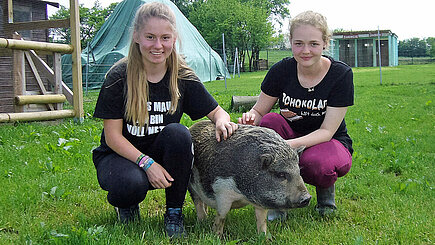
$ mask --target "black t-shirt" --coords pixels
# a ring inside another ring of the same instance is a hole
[[[177,110],[174,114],[170,114],[171,100],[169,86],[169,72],[167,72],[162,80],[157,83],[149,83],[149,99],[148,103],[149,123],[147,130],[143,127],[135,126],[132,122],[126,121],[125,116],[126,93],[127,89],[126,78],[126,63],[121,63],[112,68],[107,75],[104,83],[101,88],[93,117],[105,119],[123,119],[123,128],[122,133],[124,137],[138,149],[142,149],[152,143],[159,132],[167,125],[171,123],[179,123],[184,112],[193,120],[197,120],[205,116],[218,106],[216,100],[211,96],[197,77],[193,77],[187,80],[179,79],[179,87],[180,97]],[[113,151],[106,144],[103,130],[101,137],[101,146],[96,150],[100,152],[109,152]]]
[[[287,109],[297,114],[297,116],[291,118],[288,122],[292,129],[296,132],[305,135],[310,133],[320,128],[325,116],[327,106],[336,107],[345,107],[353,105],[354,101],[354,95],[353,74],[351,68],[343,62],[336,61],[330,57],[326,57],[331,60],[331,65],[327,73],[321,82],[314,87],[309,89],[302,87],[298,79],[297,72],[297,61],[293,58],[287,57],[274,65],[269,71],[262,82],[261,89],[265,94],[274,97],[278,97],[279,107],[282,109]],[[333,137],[339,141],[352,153],[352,141],[347,132],[344,118]]]

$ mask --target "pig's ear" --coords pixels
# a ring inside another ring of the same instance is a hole
[[[266,153],[261,155],[260,154],[260,158],[262,165],[262,167],[265,169],[269,167],[273,162],[274,161],[274,157],[270,154]]]
[[[300,146],[296,148],[293,149],[297,152],[297,153],[299,156],[300,157],[302,153],[306,147],[307,146]]]

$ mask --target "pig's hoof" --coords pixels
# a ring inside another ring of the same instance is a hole
[[[273,220],[285,221],[287,218],[287,213],[288,212],[279,210],[275,210],[271,209],[273,210],[268,210],[268,214],[267,217],[268,221],[275,221]]]

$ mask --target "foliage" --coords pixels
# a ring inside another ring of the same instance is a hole
[[[435,58],[435,37],[429,37],[431,38],[427,38],[427,43],[429,47],[429,54],[430,56]]]
[[[287,47],[289,43],[289,39],[283,34],[278,34],[280,35],[272,36],[270,39],[270,47],[276,49],[283,50],[287,49]]]
[[[222,44],[222,32],[225,36],[225,44],[226,52],[232,61],[234,59],[233,55],[237,46],[239,52],[239,61],[244,64],[244,58],[248,50],[251,50],[252,54],[249,58],[250,69],[257,70],[253,61],[258,60],[260,50],[269,46],[273,31],[271,19],[274,16],[284,17],[288,15],[288,11],[285,5],[289,1],[285,0],[274,1],[254,0],[210,0],[198,3],[189,13],[189,19],[197,28],[208,43],[216,50],[221,50]]]
[[[118,3],[114,3],[110,4],[106,9],[102,7],[98,0],[96,0],[92,8],[88,8],[81,4],[79,5],[80,21],[80,29],[81,47],[83,50],[92,39],[99,30],[103,24],[114,10]],[[57,42],[64,43],[71,43],[71,34],[69,28],[58,28],[52,29],[53,33],[51,34],[57,36],[61,39]],[[57,12],[48,18],[51,19],[66,19],[70,18],[70,9],[61,5],[59,10]]]
[[[399,41],[398,50],[398,54],[399,56],[412,57],[421,57],[428,56],[429,46],[427,40],[428,39],[412,38],[411,39],[407,39],[402,41]]]
[[[217,211],[210,210],[208,218],[202,223],[197,223],[194,205],[188,193],[183,210],[188,237],[181,241],[172,241],[164,235],[163,214],[165,207],[163,190],[150,191],[145,200],[140,204],[142,219],[139,223],[124,225],[118,223],[112,206],[107,203],[106,192],[100,188],[91,157],[91,150],[99,145],[102,121],[91,118],[99,91],[90,92],[84,99],[85,119],[83,124],[75,124],[71,118],[53,122],[37,122],[0,124],[0,184],[2,191],[0,198],[0,244],[314,244],[434,244],[435,238],[434,208],[435,200],[434,185],[435,181],[434,138],[435,105],[433,96],[435,92],[435,64],[413,65],[383,68],[383,86],[379,85],[379,68],[354,68],[355,94],[355,105],[349,108],[346,118],[349,133],[354,141],[353,167],[347,175],[338,179],[336,186],[336,197],[338,208],[336,215],[325,218],[318,216],[314,210],[316,202],[315,187],[307,185],[313,199],[308,207],[289,211],[289,220],[282,222],[268,222],[269,236],[256,235],[255,212],[251,206],[230,211],[225,222],[224,235],[221,239],[212,232],[213,217]],[[257,95],[266,72],[241,73],[241,78],[227,79],[227,90],[222,80],[204,83],[207,89],[225,110],[229,110],[232,95]],[[185,114],[182,120],[183,125],[189,126],[195,123]],[[230,112],[231,120],[236,121],[241,114]]]
[[[199,4],[205,1],[206,0],[171,0],[171,2],[173,2],[183,14],[185,17],[189,19],[189,15],[191,10],[193,9]]]

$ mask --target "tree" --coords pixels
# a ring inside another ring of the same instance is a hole
[[[84,4],[79,4],[80,24],[80,28],[81,48],[85,48],[99,30],[103,24],[114,10],[118,3],[114,3],[110,4],[107,8],[102,8],[102,7],[98,0],[97,0],[92,8],[87,8],[82,5]],[[71,37],[70,28],[57,28],[51,30],[51,36],[56,36],[59,38],[54,42],[65,43],[71,43]],[[61,5],[60,9],[53,15],[48,19],[66,19],[70,18],[70,10],[67,8]]]
[[[288,0],[275,0],[271,1],[261,0],[210,0],[197,2],[195,6],[191,10],[189,14],[189,19],[192,23],[196,27],[213,49],[217,50],[221,50],[222,44],[222,33],[225,33],[225,45],[231,60],[234,60],[233,54],[236,47],[239,47],[239,60],[244,63],[245,54],[248,54],[249,61],[249,69],[257,70],[256,63],[258,59],[260,50],[270,45],[270,41],[273,32],[272,23],[272,18],[280,18],[288,15],[288,11],[285,6]],[[252,55],[250,57],[248,51],[251,51]]]
[[[427,38],[427,43],[429,47],[429,54],[431,57],[435,57],[435,37],[431,37]]]
[[[287,43],[289,43],[288,37],[287,39],[285,34],[279,34],[275,36],[272,36],[269,43],[270,43],[270,47],[274,48],[275,49],[283,50],[287,49]]]
[[[427,43],[425,39],[413,38],[409,39],[408,39],[401,41],[399,41],[398,52],[399,56],[410,57],[422,57],[427,56],[428,47]]]
[[[196,6],[207,0],[171,0],[171,2],[173,2],[183,14],[185,17],[189,19],[189,14],[191,10],[195,8],[195,6]]]

